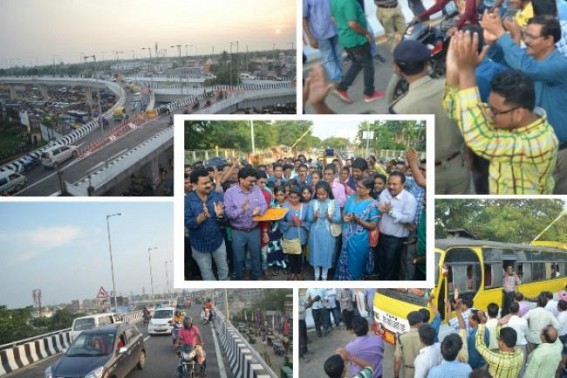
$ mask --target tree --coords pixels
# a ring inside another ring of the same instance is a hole
[[[260,298],[253,304],[252,308],[259,308],[263,310],[276,311],[285,311],[285,302],[287,294],[292,294],[292,291],[288,289],[274,289],[264,291],[264,297]]]
[[[333,148],[339,150],[344,150],[350,145],[350,141],[346,138],[335,137],[331,137],[321,141],[321,145],[325,147]]]
[[[436,200],[435,229],[436,238],[442,238],[447,236],[447,230],[455,228],[464,228],[471,232],[481,239],[495,241],[519,243],[529,243],[552,222],[563,210],[564,203],[560,200],[550,199],[524,199],[504,200],[500,199],[488,200],[470,200]],[[567,242],[567,216],[553,225],[540,239],[562,242]]]
[[[23,308],[10,310],[5,306],[0,306],[0,344],[4,344],[20,340],[34,336],[36,333],[33,327],[29,323],[34,308],[30,306]]]

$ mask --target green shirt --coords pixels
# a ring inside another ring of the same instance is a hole
[[[368,366],[359,371],[359,373],[355,376],[352,378],[371,378],[373,373],[373,371],[372,367]]]
[[[331,13],[337,27],[340,44],[345,48],[352,48],[363,45],[368,42],[367,38],[363,35],[356,32],[349,27],[349,21],[355,21],[361,25],[365,30],[367,26],[366,16],[360,4],[355,0],[331,0]]]
[[[527,366],[524,377],[527,378],[534,378],[538,377],[543,378],[554,378],[555,376],[556,370],[562,356],[561,354],[563,346],[559,338],[553,344],[549,343],[542,343],[528,356]]]

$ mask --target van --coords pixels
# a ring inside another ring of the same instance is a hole
[[[101,314],[95,314],[81,317],[74,319],[70,333],[71,341],[73,341],[77,335],[83,331],[107,325],[118,323],[122,323],[121,318],[117,315],[113,313],[103,313]]]
[[[45,150],[41,153],[41,162],[44,167],[54,168],[69,159],[73,158],[76,154],[76,146],[68,145],[70,146],[57,146],[49,148]]]
[[[27,178],[22,175],[7,169],[1,169],[0,174],[0,195],[12,194],[19,191],[25,186],[27,182]]]

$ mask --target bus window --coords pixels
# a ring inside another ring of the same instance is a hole
[[[469,264],[467,265],[454,265],[450,266],[451,270],[452,286],[450,285],[449,289],[452,290],[457,289],[461,293],[472,292],[476,293],[480,286],[480,268],[479,264]]]
[[[523,275],[522,278],[522,282],[526,283],[532,281],[532,264],[527,262],[522,264],[522,271]]]
[[[491,265],[489,264],[484,264],[484,287],[485,289],[492,288],[492,276]]]
[[[534,262],[530,265],[532,265],[532,281],[534,281],[545,280],[547,276],[545,270],[545,263],[541,262]]]
[[[517,263],[516,265],[516,269],[518,277],[522,280],[523,280],[524,275],[523,268],[523,264],[521,263]]]

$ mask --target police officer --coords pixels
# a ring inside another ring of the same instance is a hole
[[[435,194],[470,194],[471,175],[469,170],[465,168],[463,154],[464,141],[455,121],[449,118],[442,105],[442,101],[445,83],[443,79],[432,79],[428,74],[428,68],[430,53],[429,49],[420,42],[411,40],[403,40],[393,51],[394,63],[394,72],[404,77],[409,82],[409,89],[407,93],[393,102],[390,106],[390,113],[397,114],[435,114]]]

